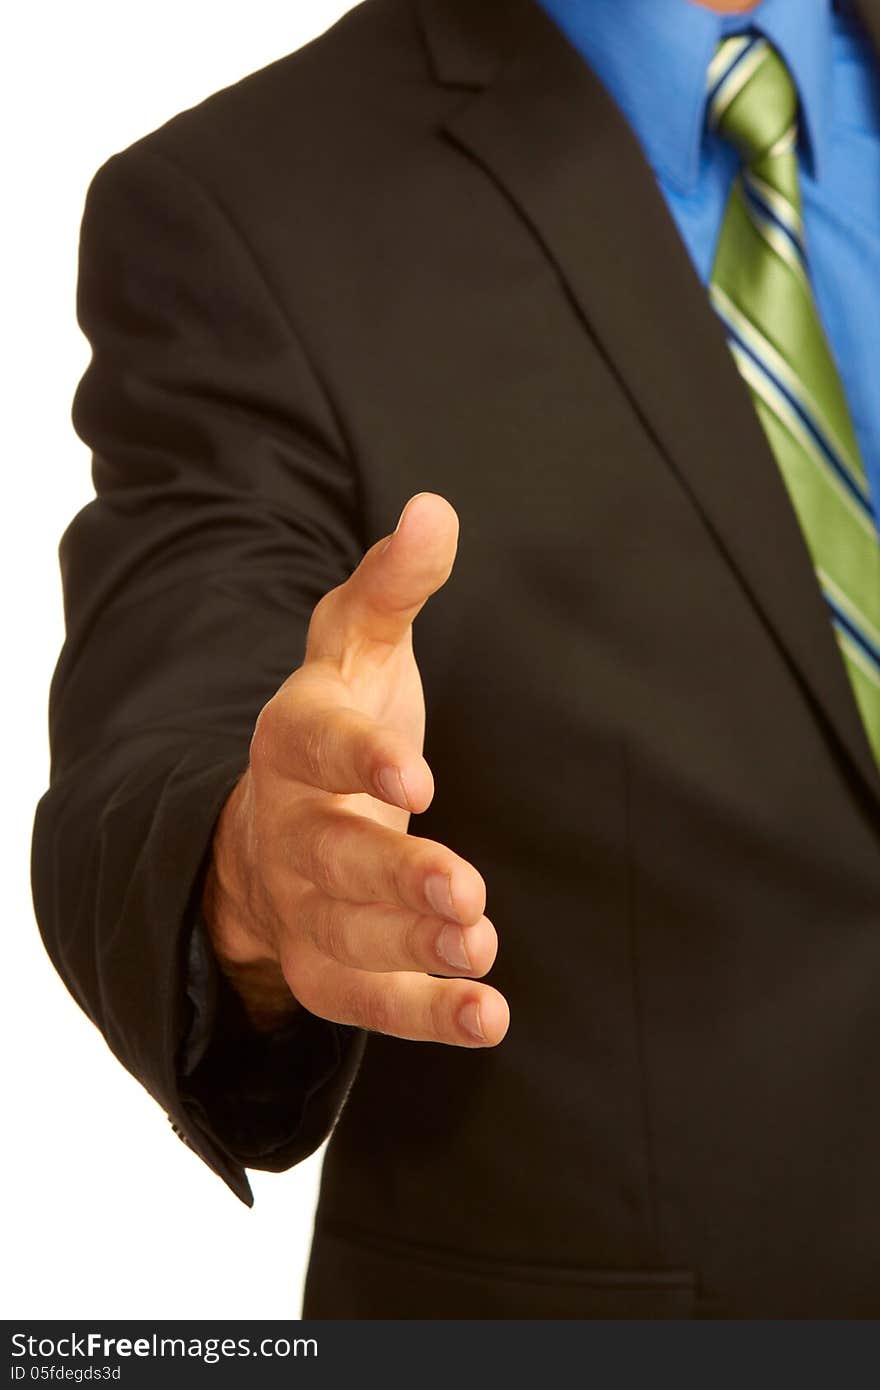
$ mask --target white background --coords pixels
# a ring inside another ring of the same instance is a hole
[[[111,0],[57,0],[11,6],[4,15],[0,107],[2,162],[2,348],[4,469],[2,569],[4,781],[0,802],[3,885],[2,1025],[3,1029],[2,1317],[11,1318],[249,1318],[298,1316],[316,1192],[317,1158],[284,1176],[254,1175],[256,1208],[250,1212],[173,1136],[162,1112],[118,1065],[53,973],[37,935],[30,899],[28,860],[32,811],[47,782],[46,692],[63,632],[56,549],[61,531],[90,495],[89,456],[69,425],[70,400],[89,354],[74,317],[77,238],[84,196],[90,177],[105,159],[180,110],[310,40],[352,6],[344,0],[156,0],[142,6]]]

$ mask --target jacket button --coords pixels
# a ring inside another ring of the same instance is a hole
[[[173,1133],[188,1147],[195,1152],[194,1146],[185,1132],[179,1126],[170,1114],[168,1117]]]

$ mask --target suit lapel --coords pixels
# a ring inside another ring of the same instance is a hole
[[[704,518],[801,684],[872,798],[880,801],[880,780],[799,525],[747,391],[734,366],[721,329],[638,142],[599,81],[533,0],[417,0],[439,80],[479,90],[448,119],[447,133],[501,185],[534,230],[557,267],[583,320],[645,425]],[[865,4],[880,39],[880,0]],[[476,11],[481,16],[475,32],[469,19]]]

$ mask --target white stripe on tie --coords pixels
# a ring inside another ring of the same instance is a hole
[[[769,51],[769,47],[765,39],[758,39],[754,44],[751,51],[740,61],[736,63],[729,75],[723,82],[712,101],[709,114],[711,125],[717,125],[734,99],[745,86],[765,60]]]

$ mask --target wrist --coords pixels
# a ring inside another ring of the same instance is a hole
[[[223,808],[214,836],[212,856],[203,891],[201,909],[208,937],[218,965],[241,998],[254,1025],[262,1030],[271,1030],[286,1022],[299,1007],[285,980],[274,944],[268,935],[260,932],[256,913],[250,905],[253,895],[248,886],[252,878],[248,871],[248,776],[247,772],[234,789]]]

